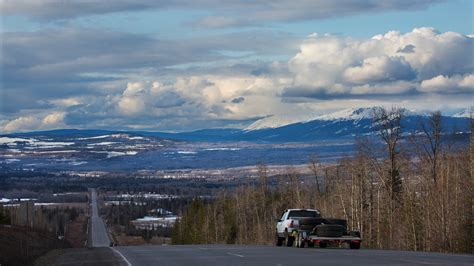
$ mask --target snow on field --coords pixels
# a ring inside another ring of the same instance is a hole
[[[17,142],[26,143],[30,143],[30,144],[38,140],[34,139],[19,138],[9,137],[0,137],[0,145],[7,144],[5,145],[12,146],[17,145]]]
[[[75,166],[84,165],[82,164],[87,164],[87,162],[85,161],[73,161],[75,162],[71,162],[68,164]]]
[[[13,162],[18,162],[21,160],[17,159],[5,159],[4,163],[5,162],[6,164],[15,163]]]
[[[239,148],[208,148],[203,150],[207,151],[233,151],[242,150]]]
[[[177,151],[178,154],[183,154],[188,155],[197,154],[197,152],[193,151]]]
[[[121,156],[132,156],[137,154],[139,152],[135,151],[127,151],[123,152],[115,151],[91,151],[91,153],[106,154],[107,154],[107,158],[111,158]]]
[[[50,154],[67,153],[75,153],[80,151],[74,150],[53,150],[51,151],[40,151],[38,152],[34,151],[30,153],[37,154]]]
[[[87,140],[100,139],[110,137],[110,135],[102,135],[100,136],[88,137],[82,138],[78,138],[78,140]]]
[[[89,146],[98,146],[109,145],[116,144],[119,142],[98,142],[100,143],[96,143],[86,144]]]
[[[19,144],[24,144],[28,146],[30,146],[30,148],[61,148],[65,146],[70,146],[76,144],[73,142],[55,142],[41,141],[37,139],[31,138],[26,138],[4,137],[0,137],[0,145],[6,145],[10,147],[12,146],[16,146]]]
[[[39,148],[61,148],[65,146],[68,146],[76,144],[73,142],[49,142],[41,141],[37,141],[32,143],[32,146],[35,146]]]
[[[80,140],[92,140],[96,139],[113,138],[126,138],[130,140],[141,140],[145,138],[138,136],[131,137],[130,135],[126,134],[110,134],[108,135],[103,135],[91,137],[81,138],[77,139]]]

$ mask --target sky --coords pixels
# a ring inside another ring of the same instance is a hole
[[[474,25],[472,0],[302,0],[298,1],[236,0],[174,0],[162,1],[140,0],[35,0],[0,0],[0,133],[43,130],[63,128],[159,131],[177,132],[209,128],[244,128],[261,119],[292,120],[296,121],[343,109],[376,106],[397,106],[420,111],[440,110],[449,114],[471,107],[474,101]]]

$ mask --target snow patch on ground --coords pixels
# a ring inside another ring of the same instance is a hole
[[[236,151],[241,149],[239,148],[208,148],[203,150],[207,151]]]
[[[178,154],[185,154],[186,155],[197,154],[197,152],[193,151],[177,151]]]
[[[101,142],[97,143],[93,143],[87,144],[89,146],[101,146],[110,145],[118,143],[119,142]]]
[[[126,134],[110,134],[108,135],[103,135],[91,137],[81,138],[77,139],[80,140],[91,140],[109,138],[126,138],[130,140],[141,140],[145,138],[138,136],[131,137],[130,135]]]
[[[30,144],[38,140],[34,139],[19,138],[11,137],[0,137],[0,145],[7,144],[5,145],[12,146],[17,145],[17,142],[25,142]]]
[[[118,151],[91,151],[91,153],[107,154],[107,158],[111,158],[121,156],[132,156],[137,154],[139,152],[135,151],[124,151],[126,152]]]

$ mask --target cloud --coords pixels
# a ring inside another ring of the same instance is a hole
[[[231,102],[235,104],[238,104],[244,102],[245,98],[243,97],[239,97],[232,99],[232,100]]]
[[[158,82],[149,83],[143,82],[136,82],[134,83],[128,83],[126,88],[117,104],[120,112],[125,115],[130,116],[143,115],[141,114],[157,111],[156,109],[164,108],[179,107],[186,103],[182,96],[174,91],[172,87],[164,85]]]
[[[415,45],[409,44],[404,47],[397,50],[397,53],[413,53],[415,48],[417,47],[413,46]]]
[[[442,75],[440,75],[428,80],[423,80],[421,83],[420,90],[426,92],[450,93],[451,92],[469,92],[474,93],[474,75],[470,74],[467,74],[463,76],[459,75],[455,75],[450,77]]]
[[[3,33],[0,61],[2,68],[2,82],[0,112],[16,114],[24,109],[50,108],[53,106],[72,104],[73,99],[83,99],[89,95],[102,96],[121,92],[128,82],[139,82],[144,79],[155,80],[157,76],[173,79],[178,75],[186,75],[228,72],[229,76],[238,72],[249,72],[258,67],[263,63],[239,59],[239,63],[246,64],[245,68],[233,67],[236,59],[231,56],[217,52],[223,50],[236,52],[243,51],[261,55],[279,55],[293,52],[287,49],[292,41],[287,35],[261,31],[226,34],[209,37],[194,37],[183,40],[165,40],[143,35],[86,28],[47,28],[34,32]],[[159,101],[163,104],[175,96],[171,93],[160,95],[168,98]],[[268,47],[268,42],[274,43],[273,47]],[[67,104],[63,99],[71,99]],[[178,102],[169,101],[172,105]],[[132,104],[137,102],[130,99]]]
[[[20,117],[6,123],[3,127],[3,131],[6,132],[11,132],[29,130],[35,130],[39,128],[40,122],[41,121],[36,118],[31,116],[27,116],[23,117]]]
[[[41,126],[47,128],[57,127],[60,126],[64,125],[63,122],[65,115],[65,113],[63,112],[56,112],[49,114],[43,118]]]
[[[375,82],[386,81],[411,80],[417,76],[411,67],[403,57],[389,57],[385,55],[366,58],[363,61],[361,66],[350,67],[345,70],[343,75],[346,81],[352,82],[358,84],[365,84]]]
[[[395,10],[403,10],[424,9],[435,3],[443,1],[437,0],[422,0],[412,1],[390,0],[381,1],[365,0],[328,0],[306,1],[289,1],[279,0],[269,3],[265,0],[256,0],[252,1],[240,0],[223,1],[213,0],[178,0],[164,1],[142,0],[98,1],[63,1],[41,0],[32,1],[26,0],[1,0],[0,7],[6,15],[19,15],[42,21],[63,20],[84,16],[121,12],[130,12],[144,10],[176,9],[187,10],[210,10],[213,15],[198,19],[194,25],[206,27],[225,27],[244,26],[267,22],[281,22],[310,20],[367,13]]]
[[[289,53],[289,44],[299,40],[289,40],[289,36],[268,35],[249,32],[177,41],[161,40],[140,35],[104,31],[80,29],[46,30],[39,33],[26,33],[6,34],[4,54],[1,58],[5,73],[1,90],[2,100],[0,118],[4,131],[30,130],[63,127],[88,128],[164,130],[180,131],[214,127],[244,126],[254,120],[271,115],[295,118],[334,109],[338,106],[366,106],[395,103],[409,107],[419,106],[435,108],[446,105],[464,105],[472,99],[473,81],[473,38],[454,32],[441,33],[431,28],[417,28],[407,33],[392,31],[365,39],[354,39],[349,37],[313,34],[300,42],[299,49],[293,53],[289,60],[247,60],[238,57],[238,65],[231,54],[218,51],[244,51],[248,54],[269,55]]]
[[[416,28],[410,32],[403,34],[397,31],[392,31],[366,39],[357,40],[348,37],[311,35],[301,46],[299,52],[289,62],[288,67],[293,76],[293,83],[284,90],[283,97],[304,97],[321,99],[367,95],[367,97],[374,95],[413,94],[413,92],[440,92],[440,89],[431,89],[437,86],[446,94],[459,92],[463,88],[469,87],[469,80],[463,81],[463,86],[453,86],[457,81],[447,82],[443,76],[450,77],[464,76],[472,73],[474,66],[473,50],[474,46],[473,38],[459,33],[451,32],[441,33],[432,28]],[[439,76],[433,81],[428,81]],[[439,84],[434,87],[433,83]]]
[[[70,98],[56,99],[52,99],[47,102],[49,102],[54,105],[61,107],[68,107],[77,105],[81,104],[81,99],[80,99],[77,97],[72,97]]]
[[[14,132],[31,130],[48,129],[60,128],[64,126],[63,119],[64,121],[65,113],[63,112],[54,112],[50,113],[43,117],[33,116],[34,115],[26,116],[22,116],[12,120],[6,123],[1,127],[3,132]]]

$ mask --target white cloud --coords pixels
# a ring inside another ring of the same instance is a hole
[[[81,104],[82,100],[76,97],[70,97],[72,98],[56,99],[47,101],[57,106],[64,107],[74,106],[77,105]]]
[[[66,113],[64,112],[52,112],[41,117],[41,115],[33,115],[21,116],[17,118],[10,121],[5,122],[3,126],[1,127],[3,132],[17,132],[33,130],[39,130],[60,128],[65,127],[64,120]]]
[[[474,47],[473,39],[460,33],[450,32],[441,33],[432,28],[416,28],[410,32],[403,34],[398,31],[392,31],[366,39],[354,39],[346,37],[313,34],[301,45],[299,53],[289,61],[289,70],[293,75],[294,81],[285,91],[284,95],[296,97],[299,95],[305,97],[322,97],[344,95],[348,93],[361,94],[365,91],[369,93],[395,94],[411,91],[415,88],[420,88],[420,82],[439,76],[453,76],[471,74],[474,68],[474,60],[472,51]],[[445,85],[443,93],[457,93],[460,86],[447,88]],[[421,90],[423,92],[440,90],[427,90],[425,85]],[[468,84],[469,80],[464,81]]]
[[[23,116],[25,117],[20,117],[6,123],[3,127],[3,131],[8,132],[12,132],[29,130],[33,130],[38,129],[40,124],[41,124],[41,121],[36,118],[32,116]]]
[[[431,79],[425,80],[421,82],[420,90],[426,92],[438,92],[442,93],[457,92],[474,92],[474,75],[470,74],[462,76],[460,75],[455,75],[450,77],[442,75],[437,76]]]
[[[144,83],[136,82],[138,83],[128,83],[126,88],[122,95],[122,97],[118,103],[118,107],[121,113],[125,115],[137,115],[143,113],[146,109],[145,103],[147,96],[145,92]]]
[[[394,82],[371,85],[369,84],[360,85],[352,87],[350,93],[354,95],[363,95],[378,94],[382,95],[384,94],[391,95],[389,94],[395,95],[410,92],[416,89],[416,84],[411,82],[403,81],[398,81]]]
[[[65,115],[65,112],[55,112],[50,114],[49,114],[43,118],[42,122],[41,127],[46,128],[52,128],[64,125],[63,123]]]
[[[385,55],[366,58],[363,61],[361,66],[350,67],[345,70],[343,75],[345,80],[358,84],[364,84],[381,81],[389,81],[406,80],[414,78],[415,74],[409,65],[403,57],[389,57]]]

